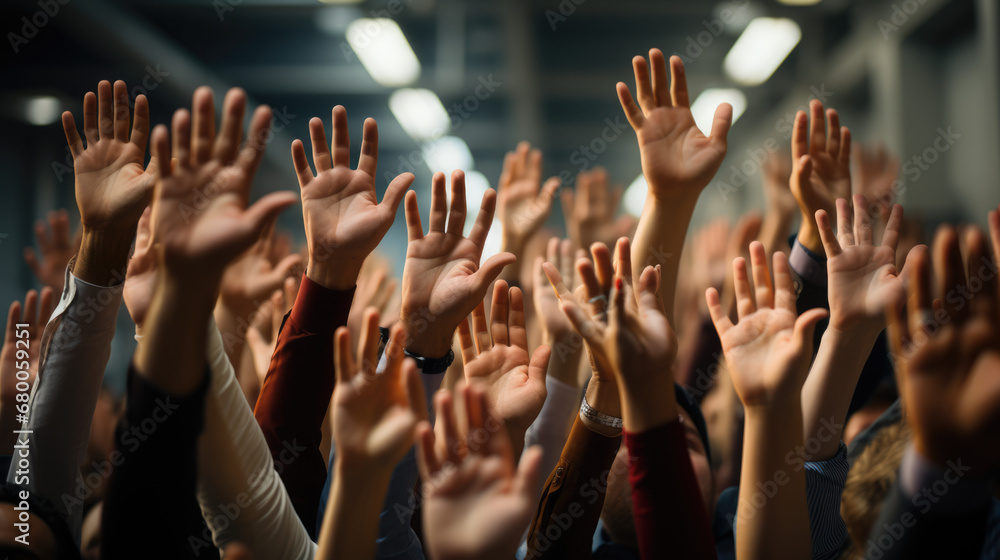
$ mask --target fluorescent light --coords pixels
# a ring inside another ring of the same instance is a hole
[[[791,52],[801,39],[801,30],[793,20],[785,18],[770,18],[758,17],[749,23],[724,59],[724,69],[729,77],[740,84],[752,86],[764,83],[774,72]]]
[[[401,89],[394,92],[389,99],[390,110],[404,129],[413,139],[418,141],[436,138],[447,132],[450,124],[450,118],[439,98],[434,92],[426,89]]]
[[[474,163],[471,151],[463,139],[453,136],[445,136],[434,140],[428,141],[422,147],[424,158],[428,168],[432,173],[439,171],[449,173],[453,170],[458,169],[465,171],[472,170]]]
[[[805,6],[818,4],[822,0],[778,0],[779,3],[787,5],[798,6]]]
[[[52,96],[38,96],[28,100],[25,106],[25,118],[32,124],[42,126],[51,124],[59,120],[61,112],[61,104],[57,98]]]
[[[376,82],[387,87],[397,87],[411,84],[418,78],[421,68],[419,62],[397,23],[387,18],[361,18],[354,21],[348,26],[346,36],[348,42],[367,71]]]
[[[647,194],[648,186],[644,177],[641,173],[626,189],[622,202],[625,209],[628,213],[634,216],[641,216]]]
[[[732,88],[711,88],[701,92],[691,107],[692,112],[697,126],[706,136],[710,134],[715,112],[718,106],[723,103],[729,103],[733,109],[732,121],[734,124],[744,112],[747,104],[746,98],[742,91]]]

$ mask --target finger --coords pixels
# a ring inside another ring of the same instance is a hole
[[[491,304],[490,317],[490,331],[494,345],[509,345],[508,319],[509,313],[509,287],[506,281],[500,280],[494,284],[493,296]]]
[[[463,236],[467,209],[466,200],[466,189],[464,172],[460,170],[453,170],[451,177],[451,190],[452,194],[447,227],[448,232],[459,236]]]
[[[907,306],[908,312],[908,329],[910,336],[923,331],[924,327],[922,321],[932,309],[932,291],[930,266],[932,261],[928,256],[926,251],[920,251],[908,256],[908,260],[912,260],[912,271],[910,275]],[[935,242],[935,251],[939,247]]]
[[[155,127],[151,136],[151,151],[159,161],[168,162],[166,165],[157,166],[156,172],[159,177],[164,178],[171,176],[172,167],[169,163],[171,159],[170,140],[168,130],[165,125],[161,124]]]
[[[798,111],[795,116],[793,124],[791,146],[792,156],[793,160],[799,160],[804,156],[809,155],[808,142],[808,119],[805,111]]]
[[[503,161],[501,174],[498,183],[498,187],[501,189],[509,185],[513,180],[513,170],[515,163],[516,156],[515,152],[507,152]]]
[[[431,204],[429,223],[429,233],[439,232],[444,233],[447,219],[447,200],[445,182],[446,181],[444,173],[438,172],[433,175],[432,181]]]
[[[839,156],[841,147],[841,129],[839,121],[839,116],[836,110],[831,108],[826,111],[827,125],[828,123],[827,134],[827,140],[826,151],[835,161]]]
[[[775,295],[775,308],[785,310],[796,314],[796,296],[793,282],[788,263],[788,259],[784,252],[778,251],[773,254],[772,259],[772,264],[774,273]]]
[[[100,138],[105,139],[114,139],[114,120],[113,97],[112,84],[106,80],[102,80],[98,86],[98,122]]]
[[[379,206],[387,205],[393,218],[397,215],[399,205],[405,194],[415,180],[415,176],[411,173],[403,173],[393,179],[387,187],[381,203],[379,203]]]
[[[751,267],[755,289],[755,297],[756,305],[760,308],[766,307],[769,308],[774,308],[774,295],[767,263],[767,258],[764,246],[760,241],[755,241],[750,244]]]
[[[576,268],[578,276],[581,280],[584,287],[585,293],[589,301],[600,296],[607,296],[598,279],[593,265],[589,259],[584,258],[576,260]],[[605,306],[600,302],[600,307],[597,311],[603,311]]]
[[[364,122],[363,129],[363,136],[358,164],[358,170],[361,171],[374,178],[377,173],[378,149],[379,145],[378,128],[375,119],[371,118],[367,118]]]
[[[652,84],[653,102],[656,107],[670,107],[672,104],[671,96],[674,93],[667,78],[667,64],[662,53],[659,49],[654,48],[649,50],[649,64],[652,68]],[[671,71],[673,71],[673,62],[671,59]]]
[[[528,350],[528,340],[525,321],[524,296],[522,291],[516,287],[511,287],[508,294],[509,300],[509,309],[507,329],[510,345]]]
[[[295,139],[291,146],[291,153],[294,167],[300,188],[308,184],[314,177],[308,162],[304,146],[301,140]]]
[[[93,92],[87,92],[84,97],[83,103],[84,129],[84,134],[86,138],[88,147],[97,142],[100,138],[100,132],[98,126],[98,100],[97,95]]]
[[[541,181],[542,165],[542,154],[540,150],[535,149],[530,151],[527,159],[525,171],[526,177],[532,184],[533,188],[537,188]]]
[[[214,139],[213,156],[221,162],[228,163],[233,161],[237,158],[242,137],[247,98],[245,93],[240,88],[231,88],[226,94],[223,104],[223,117],[218,136]],[[308,169],[308,164],[304,167]],[[214,116],[212,120],[214,125]]]
[[[727,103],[722,103],[717,108],[714,114],[710,136],[716,143],[724,148],[727,146],[727,135],[732,123],[733,111],[731,104]]]
[[[323,121],[319,118],[315,117],[309,120],[309,130],[312,149],[313,162],[317,175],[322,172],[332,168],[333,162],[327,142]]]
[[[65,111],[62,115],[62,123],[68,146],[72,155],[75,160],[84,150],[83,142],[77,129],[73,115],[70,111]]]
[[[741,320],[753,313],[756,309],[753,299],[748,277],[747,263],[743,257],[738,257],[733,261],[734,279],[734,285],[737,302],[738,319]]]
[[[133,122],[130,142],[138,147],[144,154],[147,146],[148,136],[150,132],[150,121],[148,100],[146,96],[141,94],[135,98]]]
[[[820,209],[816,211],[815,217],[819,232],[820,237],[824,247],[824,250],[828,259],[838,255],[843,251],[832,228],[828,214],[825,210]]]
[[[797,318],[794,324],[794,336],[798,347],[803,354],[811,356],[815,332],[818,322],[830,315],[828,310],[820,308],[814,308],[805,312]]]
[[[436,414],[436,418],[442,422],[447,455],[446,460],[452,463],[458,463],[461,459],[459,452],[463,430],[461,430],[457,419],[453,394],[447,390],[442,390],[437,393],[434,398]]]
[[[615,252],[615,269],[618,277],[623,279],[623,281],[632,284],[632,268],[630,240],[626,237],[620,237],[616,243]]]
[[[537,210],[540,214],[547,216],[550,214],[554,201],[561,186],[561,180],[557,177],[549,177],[542,187],[538,197],[536,198]]]
[[[965,244],[968,254],[966,261],[967,271],[966,276],[967,280],[966,285],[969,291],[973,295],[970,300],[970,313],[980,316],[993,323],[1000,318],[1000,313],[997,312],[997,297],[1000,293],[997,287],[997,275],[992,271],[996,268],[987,256],[988,252],[986,238],[978,226],[972,225],[964,231]]]
[[[483,197],[479,212],[468,237],[477,247],[483,248],[492,225],[496,206],[496,192],[488,188]]]
[[[628,121],[633,129],[637,130],[643,126],[645,119],[642,109],[639,106],[633,99],[627,85],[619,81],[616,85],[616,91],[621,105]]]
[[[528,373],[529,379],[536,383],[544,387],[546,374],[551,355],[551,348],[547,345],[541,345],[532,353],[528,367]],[[527,343],[525,338],[525,348]]]
[[[853,199],[854,207],[854,229],[855,235],[858,245],[863,246],[869,246],[873,244],[873,234],[871,220],[867,212],[867,202],[866,197],[862,194],[855,194]]]
[[[438,461],[434,451],[435,439],[433,429],[428,421],[420,421],[415,428],[415,437],[417,444],[416,455],[421,479],[428,483],[432,480],[434,475],[441,470],[442,466]]]
[[[339,166],[350,166],[350,149],[349,128],[346,109],[342,105],[337,105],[332,109],[333,133],[332,145],[331,149],[334,167]]]
[[[520,141],[516,147],[515,152],[515,156],[512,162],[513,164],[511,170],[511,179],[515,181],[525,177],[527,164],[530,148],[530,144],[525,141]]]
[[[271,304],[271,330],[272,339],[276,339],[280,330],[282,321],[286,311],[286,307],[291,307],[294,297],[288,297],[289,293],[288,282],[294,283],[294,279],[288,278],[284,284],[284,290],[276,290],[272,295],[270,300]]]
[[[52,241],[55,248],[62,249],[68,249],[70,246],[70,233],[68,213],[64,208],[50,213],[50,225],[52,232]]]
[[[128,91],[125,81],[120,80],[116,80],[113,86],[113,116],[114,138],[121,142],[128,142],[129,125],[130,123]]]
[[[618,277],[616,279],[610,295],[610,304],[608,314],[608,324],[617,326],[620,332],[627,332],[629,329],[627,323],[626,297],[629,295],[630,286],[628,282],[624,282],[622,278]]]
[[[174,112],[172,123],[172,127],[173,147],[170,155],[177,159],[177,165],[183,168],[190,168],[191,164],[190,154],[191,138],[191,117],[189,112],[185,109],[180,109]],[[163,165],[160,169],[166,169],[171,166]],[[172,161],[168,159],[165,160],[160,157],[160,161]],[[161,171],[162,176],[170,175]]]
[[[16,300],[11,303],[9,308],[5,336],[5,345],[14,345],[16,338],[16,325],[21,322],[22,304]]]
[[[603,287],[602,292],[606,294],[610,290],[614,275],[614,268],[611,251],[604,243],[598,242],[592,245],[590,249],[595,267],[597,278]]]
[[[636,95],[638,102],[644,113],[648,113],[656,107],[653,93],[652,84],[649,73],[648,66],[646,59],[641,56],[635,56],[633,59],[633,67],[637,91]]]
[[[810,155],[816,155],[826,151],[826,134],[824,108],[822,102],[814,98],[810,103],[810,118],[809,151]]]
[[[734,326],[728,315],[723,311],[719,295],[717,291],[713,286],[706,290],[705,296],[710,315],[717,332],[720,337],[727,331]]]
[[[897,249],[903,223],[904,210],[902,206],[898,204],[894,204],[891,209],[886,225],[882,240],[882,246],[889,247],[894,253]]]
[[[570,289],[575,288],[574,282],[572,250],[572,242],[568,239],[563,239],[558,244],[558,252],[557,261],[561,270],[561,273],[566,280]]]
[[[466,420],[465,424],[467,428],[466,432],[467,444],[470,453],[475,454],[480,454],[486,450],[477,439],[482,437],[486,433],[484,423],[484,412],[480,394],[474,385],[466,385],[462,390],[462,394],[465,405]]]
[[[335,350],[334,354],[336,379],[338,384],[349,383],[356,371],[351,354],[351,347],[349,329],[343,326],[337,329],[334,336],[335,346]]]
[[[842,246],[852,246],[856,244],[853,225],[853,211],[847,199],[840,198],[836,200],[838,228],[838,237]]]
[[[958,235],[954,228],[946,225],[939,228],[935,237],[933,248],[933,263],[938,281],[938,290],[936,295],[943,300],[949,300],[947,294],[953,294],[960,285],[965,285],[965,270],[958,241]]]
[[[463,364],[467,364],[476,358],[477,354],[476,346],[470,330],[468,318],[463,318],[458,325],[459,344],[463,360]]]
[[[842,126],[840,129],[840,149],[837,157],[837,161],[840,166],[847,168],[850,166],[850,161],[851,147],[852,143],[850,129],[846,126]]]
[[[369,376],[375,373],[378,360],[378,352],[381,339],[379,328],[379,315],[376,309],[370,307],[364,310],[362,321],[362,325],[357,350],[358,355],[357,360],[357,364],[364,373]]]
[[[270,135],[270,128],[273,115],[269,106],[261,105],[256,108],[251,119],[251,125],[246,142],[238,157],[238,163],[248,175],[253,176],[256,172],[263,158]],[[243,195],[248,197],[248,189]],[[251,185],[248,181],[247,188]]]
[[[484,301],[480,301],[474,309],[471,315],[472,327],[472,332],[476,346],[477,353],[482,353],[488,351],[492,346],[492,340],[490,334],[489,324],[486,317]]]
[[[682,61],[679,56],[671,56],[670,60],[671,78],[670,92],[672,104],[677,107],[683,107],[688,108],[690,105],[685,69]]]
[[[407,191],[405,197],[404,211],[407,228],[408,241],[411,242],[423,238],[423,233],[416,192],[412,191]]]
[[[37,258],[35,251],[32,247],[24,247],[23,254],[25,261],[36,277],[40,277],[41,273],[40,265]]]
[[[200,86],[194,93],[192,101],[192,108],[193,116],[191,153],[195,164],[205,163],[212,158],[213,146],[216,139],[215,132],[215,122],[214,97],[211,89],[206,86]],[[224,114],[223,119],[232,119],[236,115]],[[239,119],[242,120],[243,115],[239,114]]]

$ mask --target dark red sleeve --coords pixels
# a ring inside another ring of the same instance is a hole
[[[283,321],[268,371],[259,395],[254,414],[267,442],[272,458],[299,517],[313,538],[319,501],[327,475],[325,461],[320,451],[322,425],[334,390],[335,376],[333,361],[333,334],[338,327],[346,325],[355,289],[343,291],[327,289],[304,276],[292,309]]]
[[[707,512],[687,450],[685,430],[682,422],[674,421],[641,433],[625,433],[624,437],[629,455],[629,477],[631,485],[636,532],[641,558],[646,559],[671,558],[712,559],[717,557]]]

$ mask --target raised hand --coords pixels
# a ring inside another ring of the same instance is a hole
[[[649,65],[641,55],[633,59],[638,105],[633,99],[627,86],[621,82],[616,85],[618,96],[627,118],[636,133],[640,149],[643,173],[649,186],[649,194],[658,199],[696,199],[718,169],[726,153],[727,145],[726,137],[732,120],[732,107],[728,104],[721,104],[716,111],[710,136],[705,136],[696,126],[691,110],[683,64],[680,57],[674,56],[670,59],[671,80],[668,86],[665,60],[661,50],[653,48],[649,52]]]
[[[288,278],[285,282],[283,290],[276,290],[269,299],[258,308],[246,336],[246,342],[249,349],[259,387],[262,386],[275,348],[282,320],[291,308],[298,284],[294,279]]]
[[[407,193],[405,205],[408,245],[402,280],[402,302],[400,320],[404,326],[407,350],[426,358],[441,358],[448,354],[456,328],[482,300],[487,290],[505,266],[515,261],[514,255],[504,252],[494,255],[480,265],[483,248],[492,222],[496,203],[496,193],[489,189],[484,196],[479,213],[468,237],[463,236],[466,210],[464,172],[455,170],[452,174],[450,211],[446,210],[445,176],[441,172],[433,176],[429,231],[425,236],[421,222],[416,193]]]
[[[619,186],[610,188],[608,173],[603,167],[595,167],[592,171],[581,171],[577,176],[574,189],[565,188],[560,191],[560,198],[567,232],[575,247],[586,249],[596,242],[609,243],[621,236],[627,236],[635,220],[629,216],[624,216],[616,222],[615,218],[624,190]]]
[[[977,227],[967,228],[966,235],[967,258],[964,265],[956,230],[948,225],[939,230],[933,248],[933,266],[938,281],[931,280],[931,262],[926,251],[919,251],[912,258],[913,273],[908,284],[908,303],[906,313],[899,304],[887,307],[890,324],[890,339],[897,369],[901,395],[912,431],[915,448],[923,456],[941,465],[959,459],[970,468],[970,474],[985,475],[1000,465],[1000,445],[995,444],[1000,428],[1000,385],[996,374],[1000,369],[1000,298],[997,277],[984,236]],[[1000,231],[1000,217],[991,211],[990,220],[991,232],[995,237]]]
[[[358,285],[351,306],[347,322],[347,326],[352,335],[352,340],[360,340],[365,310],[370,307],[375,308],[386,325],[392,322],[385,314],[389,303],[396,294],[398,283],[396,279],[390,276],[389,263],[382,257],[372,257],[366,261],[359,276]]]
[[[51,237],[46,227],[46,222],[42,220],[35,221],[35,236],[41,252],[40,260],[33,247],[24,247],[24,259],[38,280],[60,293],[63,288],[66,266],[79,249],[82,237],[82,230],[78,230],[71,240],[68,214],[65,209],[49,212],[47,217],[48,227],[51,232]]]
[[[508,152],[505,158],[497,192],[497,216],[502,226],[502,238],[503,250],[518,254],[522,251],[533,234],[539,230],[549,216],[556,193],[560,185],[559,179],[555,177],[550,178],[541,186],[542,154],[538,149],[531,150],[529,142],[520,142],[515,152]]]
[[[523,294],[519,288],[509,288],[506,282],[499,280],[494,286],[489,325],[488,326],[483,303],[476,307],[471,316],[471,331],[468,321],[462,321],[458,328],[465,378],[470,385],[477,384],[484,388],[490,405],[506,428],[519,456],[526,430],[539,414],[546,397],[545,375],[550,355],[550,346],[540,345],[529,357]]]
[[[824,118],[824,105],[818,100],[811,100],[809,118],[803,110],[797,113],[794,120],[791,143],[793,164],[790,185],[802,215],[802,224],[797,238],[806,248],[818,253],[823,249],[814,220],[815,212],[821,209],[833,213],[836,199],[851,197],[850,159],[851,151],[851,136],[848,128],[839,126],[839,117],[835,109],[827,110]]]
[[[788,156],[782,153],[769,154],[762,168],[762,180],[766,206],[766,211],[759,238],[765,245],[768,256],[779,250],[787,252],[788,248],[787,238],[797,207],[797,202],[790,189],[789,181],[791,173],[792,163]]]
[[[18,429],[22,423],[16,421],[17,394],[23,393],[26,399],[38,373],[40,351],[42,344],[42,334],[52,312],[53,292],[52,287],[44,287],[40,294],[34,290],[27,291],[23,305],[17,299],[10,305],[2,349],[0,349],[0,420],[5,430],[0,442],[6,448],[14,443],[11,430]],[[25,324],[28,326],[18,329],[17,324]],[[19,401],[26,406],[27,401]]]
[[[208,318],[215,304],[219,284],[226,266],[249,248],[260,236],[265,225],[274,221],[280,211],[295,202],[295,194],[288,192],[270,193],[247,209],[252,180],[261,161],[268,137],[271,113],[268,107],[259,107],[252,116],[247,143],[241,148],[246,96],[240,89],[231,89],[225,98],[221,127],[216,135],[213,95],[208,87],[197,89],[193,97],[193,120],[188,110],[178,110],[173,116],[173,148],[165,126],[159,125],[152,134],[153,151],[160,161],[177,160],[175,166],[164,165],[157,168],[157,180],[150,222],[150,243],[156,256],[157,280],[146,323],[152,322],[147,344],[140,345],[136,360],[138,368],[168,391],[184,394],[198,386],[204,366]],[[183,337],[174,336],[180,329],[192,329]]]
[[[893,207],[886,226],[881,245],[873,245],[873,230],[864,195],[856,194],[853,201],[853,220],[848,200],[837,199],[837,218],[839,234],[835,235],[826,210],[817,210],[816,217],[819,231],[828,259],[827,264],[830,310],[830,328],[845,331],[859,329],[876,334],[885,326],[884,309],[905,299],[905,289],[901,278],[896,269],[896,250],[903,218],[903,208],[897,204]]]
[[[332,149],[328,147],[323,124],[319,118],[312,118],[309,124],[315,176],[309,167],[303,143],[296,139],[292,145],[292,157],[300,186],[309,257],[306,273],[310,279],[328,288],[345,290],[354,287],[363,262],[379,243],[393,223],[400,201],[414,178],[412,174],[405,173],[395,178],[388,186],[380,204],[377,198],[375,183],[378,154],[378,133],[376,121],[368,117],[364,124],[362,144],[357,169],[350,169],[350,144],[346,110],[340,105],[333,108],[333,134]]]
[[[277,263],[272,262],[273,258],[278,255],[274,253],[273,246],[276,240],[274,233],[274,224],[269,224],[258,241],[228,266],[224,272],[220,289],[220,301],[231,314],[247,323],[254,310],[276,290],[281,288],[285,280],[293,275],[296,268],[302,265],[302,256],[298,254],[281,254]]]
[[[854,142],[852,153],[852,163],[856,171],[856,186],[855,191],[865,195],[871,203],[871,207],[881,219],[887,219],[892,207],[896,194],[896,182],[900,168],[900,163],[897,157],[890,153],[880,144],[872,150]]]
[[[385,371],[377,372],[379,340],[378,314],[373,308],[365,312],[363,333],[354,358],[348,329],[340,326],[335,335],[335,365],[338,386],[333,399],[333,437],[337,450],[333,483],[320,537],[317,558],[374,558],[380,511],[393,469],[413,445],[417,421],[427,422],[424,390],[413,360],[405,358],[401,342],[403,329],[397,324],[393,326],[385,352]]]
[[[515,473],[513,449],[505,431],[497,428],[499,421],[491,410],[485,392],[474,386],[466,386],[462,392],[465,414],[457,424],[457,429],[446,431],[445,443],[436,450],[434,433],[429,423],[424,421],[417,426],[418,462],[424,482],[423,505],[425,544],[432,557],[438,560],[483,559],[507,560],[512,557],[536,507],[541,448],[534,446],[525,451]],[[455,417],[451,397],[435,399],[438,418]],[[460,448],[468,451],[460,454],[447,452]]]
[[[572,242],[568,239],[561,240],[557,237],[553,237],[548,240],[545,258],[537,257],[534,265],[535,273],[532,294],[536,315],[543,331],[543,339],[546,344],[566,344],[570,337],[576,336],[571,323],[561,310],[558,295],[551,289],[542,265],[544,261],[550,263],[560,272],[561,277],[573,288],[579,285],[574,268]],[[586,258],[586,254],[581,250],[577,250],[577,258]]]
[[[727,363],[736,392],[746,407],[767,407],[799,399],[811,357],[812,337],[817,322],[828,314],[824,309],[812,309],[797,317],[794,290],[786,256],[779,252],[773,256],[774,288],[771,283],[763,245],[755,241],[750,247],[754,287],[752,291],[745,260],[741,257],[733,261],[736,302],[738,321],[735,325],[723,311],[718,292],[712,287],[705,293],[710,313],[721,340]]]
[[[149,202],[159,161],[163,161],[153,154],[148,167],[143,166],[149,129],[149,109],[146,97],[140,94],[135,100],[134,120],[130,135],[128,91],[125,81],[117,80],[113,87],[109,81],[100,81],[97,94],[89,91],[84,98],[84,132],[87,142],[85,149],[78,132],[72,113],[67,111],[62,114],[63,127],[74,163],[76,197],[84,230],[129,230],[134,227],[139,217]]]

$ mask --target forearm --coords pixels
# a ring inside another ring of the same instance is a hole
[[[559,460],[561,452],[566,442],[570,427],[578,413],[580,406],[580,389],[548,375],[546,379],[547,396],[540,413],[525,435],[525,446],[540,445],[543,453],[540,470],[543,474],[552,472]]]
[[[75,277],[89,283],[102,286],[109,286],[120,284],[124,281],[132,244],[135,236],[135,226],[124,230],[94,230],[84,227],[80,249],[75,260],[71,262],[70,269]]]
[[[764,245],[766,254],[770,257],[774,252],[779,251],[787,252],[789,247],[787,241],[791,226],[792,216],[785,213],[779,210],[771,208],[767,210],[757,239]]]
[[[244,354],[243,350],[246,346],[246,333],[251,320],[250,311],[242,314],[232,309],[224,303],[222,298],[219,298],[213,311],[213,316],[223,338],[226,354],[236,371],[242,371],[241,366],[243,362]]]
[[[180,559],[198,556],[187,540],[202,533],[202,518],[196,497],[197,481],[197,439],[203,427],[208,376],[203,365],[201,383],[194,393],[187,395],[175,395],[160,390],[134,368],[129,368],[127,409],[116,431],[115,467],[111,475],[102,511],[102,558],[125,558],[133,555],[151,542],[156,542],[158,554]],[[152,433],[145,432],[141,425],[150,420],[157,422],[157,430]],[[147,515],[137,516],[136,511],[144,511]],[[157,507],[150,509],[149,503],[155,503]]]
[[[673,421],[643,432],[624,432],[629,456],[629,476],[637,540],[642,558],[658,558],[677,557],[703,559],[716,557],[715,545],[707,510],[687,450],[685,429],[678,416],[674,416]]]
[[[165,274],[157,285],[148,315],[143,325],[144,343],[138,347],[135,358],[136,368],[144,373],[145,378],[165,392],[180,395],[191,394],[199,385],[205,362],[208,322],[215,299],[214,289],[199,288],[195,282],[181,280]],[[214,287],[211,279],[198,282]]]
[[[664,304],[666,318],[673,323],[674,298],[678,270],[685,237],[697,200],[697,196],[688,196],[674,200],[658,200],[649,193],[631,245],[632,278],[636,293],[642,270],[647,266],[661,265],[660,294]]]
[[[283,464],[280,474],[301,519],[310,534],[314,534],[319,505],[319,497],[327,477],[327,467],[319,450],[322,442],[322,425],[334,390],[333,335],[337,327],[346,325],[354,290],[335,290],[327,289],[305,277],[292,310],[283,323],[272,359],[253,413],[267,441],[273,459]],[[281,460],[288,457],[290,447],[295,449],[295,461]]]
[[[860,331],[842,331],[829,327],[824,334],[811,370],[803,386],[801,399],[803,415],[804,438],[807,444],[804,459],[808,461],[823,461],[831,458],[837,453],[848,411],[857,383],[865,363],[878,336],[878,332]]]
[[[790,469],[785,457],[802,442],[802,417],[798,399],[789,399],[788,403],[772,403],[763,408],[751,407],[746,408],[744,448],[737,520],[736,539],[737,556],[745,560],[780,558],[809,558],[811,553],[811,543],[804,474],[802,470]]]
[[[804,247],[817,254],[824,255],[825,253],[815,220],[814,213],[810,210],[804,208],[801,212],[802,220],[797,236],[797,238]]]
[[[389,486],[389,474],[373,469],[351,472],[338,462],[334,469],[332,487],[320,534],[320,547],[316,556],[316,560],[331,560],[343,558],[374,558],[376,551],[376,541],[379,525],[379,514]]]
[[[78,539],[82,521],[82,503],[72,500],[65,502],[59,496],[75,496],[77,465],[85,463],[91,423],[110,353],[122,297],[122,284],[109,287],[91,285],[69,274],[61,300],[41,339],[29,342],[41,346],[40,370],[32,392],[26,421],[21,428],[31,432],[27,439],[32,475],[27,485],[30,492],[46,497],[54,504]],[[15,468],[8,473],[8,482],[16,482]]]

